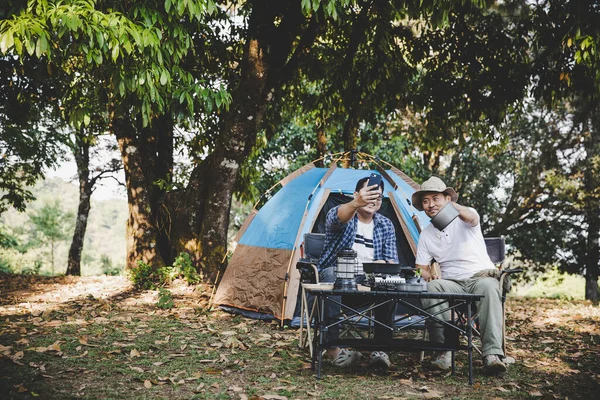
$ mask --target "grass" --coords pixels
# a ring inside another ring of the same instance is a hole
[[[516,285],[513,291],[516,296],[536,298],[550,298],[574,300],[583,300],[585,297],[585,278],[580,275],[573,275],[561,273],[555,269],[544,273],[542,276],[533,283],[520,285]]]
[[[483,376],[481,360],[475,358],[475,384],[469,386],[466,353],[457,353],[457,374],[434,372],[418,361],[418,354],[391,353],[393,367],[386,373],[371,370],[366,363],[350,370],[339,370],[324,362],[322,380],[315,380],[307,350],[298,348],[297,330],[281,329],[277,324],[251,320],[217,311],[208,311],[209,290],[175,283],[170,289],[175,307],[168,309],[158,308],[158,291],[135,292],[119,277],[93,278],[20,278],[16,276],[2,276],[0,280],[0,398],[15,399],[277,399],[483,399],[594,398],[600,388],[600,368],[596,359],[600,351],[600,310],[587,302],[514,297],[510,302],[507,330],[509,353],[518,360],[503,377]]]

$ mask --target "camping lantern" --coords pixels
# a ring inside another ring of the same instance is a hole
[[[355,276],[358,272],[358,264],[357,253],[352,249],[346,248],[341,250],[337,254],[337,261],[334,270],[336,278],[334,285],[334,289],[347,289],[351,290],[357,288]]]

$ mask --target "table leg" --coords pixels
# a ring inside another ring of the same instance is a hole
[[[468,300],[467,305],[467,329],[468,351],[469,377],[469,384],[473,385],[473,372],[472,355],[473,351],[472,336],[471,317],[472,319],[471,310],[471,306],[472,302]]]
[[[322,327],[325,323],[327,316],[325,310],[325,296],[318,296],[318,299],[321,312],[320,313],[321,322],[319,325],[320,334],[319,335],[319,343],[318,348],[314,349],[317,351],[318,355],[317,380],[321,378],[322,359],[323,347],[323,339],[324,333]]]
[[[451,367],[452,375],[454,375],[456,371],[455,364],[455,352],[456,351],[452,350],[451,355]],[[449,301],[448,303],[451,307],[451,317],[450,321],[454,323],[456,317],[455,314],[454,301]],[[453,339],[454,343],[453,342],[453,346],[458,346],[459,337],[457,334],[456,340]],[[454,336],[454,332],[452,332],[452,336]]]
[[[322,334],[321,331],[321,320],[322,312],[318,309],[320,305],[320,296],[316,295],[314,300],[314,304],[317,308],[317,315],[313,316],[314,320],[314,325],[312,339],[311,364],[311,370],[315,371],[317,361],[318,353],[318,349],[320,348],[319,341]],[[309,329],[310,327],[310,320],[309,322]]]

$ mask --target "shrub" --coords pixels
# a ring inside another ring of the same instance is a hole
[[[182,252],[175,260],[173,265],[173,269],[177,276],[182,276],[185,281],[189,284],[196,284],[201,281],[201,277],[196,270],[192,264],[191,258],[188,253]]]
[[[129,271],[129,278],[132,282],[135,288],[140,289],[156,289],[156,284],[157,278],[152,267],[148,264],[138,259],[137,263],[138,267]]]
[[[169,309],[174,307],[174,304],[172,294],[169,290],[163,288],[159,288],[158,291],[158,299],[156,304],[158,308],[165,309]]]
[[[167,266],[159,268],[156,271],[149,265],[140,260],[136,269],[129,271],[129,277],[132,281],[135,287],[139,289],[154,289],[161,285],[167,284],[180,277],[184,279],[189,284],[196,284],[201,281],[201,277],[194,268],[189,254],[182,252],[176,259],[173,266]]]

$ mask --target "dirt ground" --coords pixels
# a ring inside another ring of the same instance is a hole
[[[517,360],[504,376],[488,377],[481,374],[481,360],[475,362],[475,385],[468,384],[465,354],[457,354],[457,374],[431,372],[414,354],[391,354],[393,367],[385,373],[370,370],[366,362],[352,370],[337,370],[326,363],[322,380],[316,380],[310,366],[308,351],[298,347],[298,331],[272,323],[246,319],[209,308],[211,288],[201,285],[193,287],[178,283],[166,288],[172,297],[172,308],[160,308],[160,291],[134,291],[124,277],[45,277],[1,275],[0,280],[0,398],[14,399],[129,398],[270,399],[274,400],[331,398],[404,399],[450,398],[455,399],[593,399],[600,393],[600,308],[588,302],[539,299],[511,298],[508,303],[507,339],[509,354]]]

